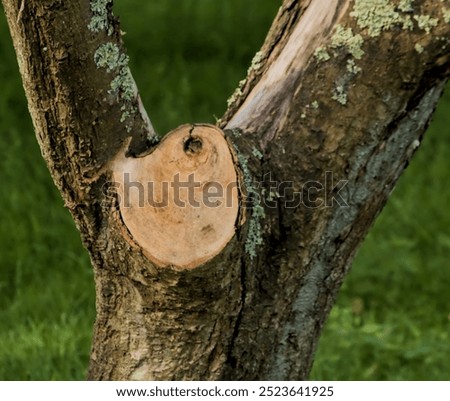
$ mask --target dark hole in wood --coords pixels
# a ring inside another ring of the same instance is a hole
[[[200,138],[189,136],[184,142],[184,151],[189,155],[194,155],[202,151],[202,142]]]

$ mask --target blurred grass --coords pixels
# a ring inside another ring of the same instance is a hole
[[[93,274],[89,266],[89,259],[81,245],[77,231],[54,186],[40,154],[33,132],[18,72],[18,68],[3,15],[0,21],[0,179],[2,186],[0,195],[0,380],[81,379],[85,374],[94,316]]]
[[[448,183],[448,156],[450,152],[450,97],[447,93],[421,148],[359,253],[328,322],[317,353],[311,379],[421,380],[450,379],[450,307],[448,291],[450,280],[449,262],[450,250],[450,187]],[[0,380],[80,380],[85,377],[95,310],[93,278],[88,257],[82,247],[76,229],[53,184],[40,154],[31,125],[6,24],[2,16],[0,25],[0,198]],[[120,15],[133,70],[147,109],[158,132],[163,133],[185,122],[214,122],[225,110],[226,100],[243,77],[252,57],[261,44],[280,2],[273,0],[167,0],[158,2],[116,1],[115,13]]]
[[[224,1],[202,0],[166,0],[158,2],[144,2],[137,0],[117,1],[115,12],[122,17],[122,28],[126,33],[124,38],[131,60],[131,68],[140,89],[144,103],[157,131],[162,134],[184,123],[196,121],[214,123],[225,111],[227,99],[245,76],[245,72],[257,50],[261,46],[275,14],[282,2],[274,0],[228,0]]]

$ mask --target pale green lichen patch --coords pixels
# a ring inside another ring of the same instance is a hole
[[[103,30],[107,31],[108,35],[112,34],[113,30],[108,21],[108,5],[112,4],[112,0],[91,0],[90,4],[90,8],[92,13],[92,16],[88,27],[91,31],[95,32],[99,32]]]
[[[347,74],[347,79],[350,79],[361,71],[361,67],[357,66],[354,59],[360,60],[364,56],[364,51],[362,48],[364,41],[363,37],[359,34],[354,34],[352,28],[346,28],[338,24],[329,44],[329,49],[323,46],[319,47],[315,52],[315,56],[318,61],[328,61],[331,57],[327,50],[332,50],[335,54],[338,49],[342,49],[352,57],[347,62],[346,69],[351,75]],[[343,85],[339,85],[334,90],[332,99],[337,101],[343,105],[347,104],[347,94]],[[319,106],[316,100],[312,105],[313,108],[318,108]],[[306,118],[306,114],[301,114],[300,118]]]
[[[432,28],[437,26],[439,21],[437,18],[434,18],[428,15],[415,15],[414,18],[417,22],[420,29],[422,29],[426,31],[426,33],[430,33],[430,32]]]
[[[229,107],[237,101],[243,94],[242,90],[246,82],[246,79],[244,79],[239,82],[238,86],[232,95],[227,101],[227,107]]]
[[[245,246],[245,250],[249,255],[251,259],[255,258],[257,255],[257,247],[263,244],[263,240],[261,230],[262,230],[261,225],[260,219],[265,218],[265,212],[263,207],[259,205],[255,205],[252,210],[252,217],[249,223],[249,230]]]
[[[353,57],[357,59],[361,59],[364,54],[362,47],[364,41],[361,35],[359,34],[354,35],[351,28],[345,28],[341,25],[337,25],[335,32],[331,39],[331,43],[330,47],[334,49],[339,48],[345,48]]]
[[[314,100],[311,104],[307,104],[300,115],[301,120],[302,119],[305,119],[309,116],[306,114],[315,110],[319,109],[319,104],[317,100]]]
[[[132,101],[135,96],[135,84],[128,66],[120,68],[119,74],[115,77],[111,83],[111,87],[110,94],[119,94],[122,99],[128,101]]]
[[[415,48],[416,52],[420,54],[424,52],[424,50],[423,46],[418,43],[415,46]]]
[[[127,55],[121,53],[119,46],[113,43],[108,42],[99,46],[94,55],[94,61],[98,68],[105,68],[108,73],[117,72],[117,74],[111,82],[109,93],[118,97],[121,102],[123,103],[121,107],[122,114],[120,120],[122,123],[132,116],[136,113],[133,104],[136,94],[135,84],[128,66],[129,59]],[[127,126],[127,130],[131,130],[131,127]]]
[[[227,100],[227,107],[230,107],[240,99],[243,95],[243,89],[248,79],[244,79],[239,82],[238,86],[233,93]],[[261,68],[264,62],[264,58],[263,53],[259,51],[255,55],[252,60],[251,64],[247,72],[248,75],[254,72],[258,72]]]
[[[402,24],[405,30],[409,25],[406,21],[409,16],[405,16],[396,11],[396,5],[387,0],[355,0],[354,8],[350,15],[356,19],[358,26],[362,29],[367,29],[368,35],[372,37],[379,36],[382,32],[390,29],[397,24]],[[407,7],[407,2],[404,2],[403,7]]]
[[[252,210],[249,224],[249,228],[245,245],[245,252],[249,255],[250,259],[254,259],[257,255],[257,247],[263,244],[262,229],[262,224],[261,220],[265,217],[265,211],[261,204],[259,194],[253,180],[248,164],[248,158],[240,153],[238,146],[234,145],[237,154],[239,164],[243,173],[247,194],[247,199],[246,204],[252,201]],[[232,133],[237,136],[235,132]]]
[[[347,103],[348,97],[347,99],[347,94],[344,87],[341,85],[340,85],[335,88],[335,89],[332,99],[337,101],[338,102],[343,105],[346,105]]]
[[[364,42],[363,37],[359,34],[354,34],[351,28],[345,28],[341,25],[337,25],[335,32],[331,38],[331,42],[328,50],[326,46],[321,46],[317,48],[314,54],[318,62],[324,62],[330,60],[331,56],[329,50],[343,49],[352,56],[357,59],[361,59],[364,54],[362,47]]]
[[[415,0],[400,0],[398,7],[398,9],[404,12],[411,12],[414,10],[413,5],[413,1]]]
[[[347,62],[346,70],[355,75],[362,71],[361,67],[357,66],[354,60],[353,59],[349,59]]]
[[[120,49],[116,44],[108,42],[103,44],[99,46],[94,55],[94,60],[98,68],[106,68],[108,73],[110,72],[119,67],[120,67],[121,57]]]
[[[260,150],[255,147],[254,148],[253,146],[252,151],[253,156],[254,156],[260,160],[263,158],[263,155]]]
[[[445,24],[446,23],[450,23],[450,9],[446,9],[444,7],[442,10]]]
[[[405,15],[402,22],[402,28],[405,30],[410,30],[410,31],[414,29],[414,24],[412,19],[410,15]]]
[[[236,138],[237,138],[241,137],[241,133],[239,129],[233,129],[230,131],[232,135]],[[238,151],[238,149],[235,144],[234,146],[236,150],[237,153]]]
[[[237,101],[243,94],[240,87],[238,87],[234,92],[231,97],[227,100],[227,106],[229,107]]]
[[[132,113],[124,108],[121,108],[121,109],[123,112],[120,119],[120,122],[123,123],[130,117],[132,116]]]
[[[322,47],[317,48],[314,54],[318,62],[322,62],[327,61],[331,59],[331,57],[324,46],[320,46]]]
[[[249,74],[253,71],[257,71],[262,67],[264,60],[263,53],[260,51],[258,51],[253,58],[250,66],[248,70],[248,74]]]

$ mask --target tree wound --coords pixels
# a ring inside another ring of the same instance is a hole
[[[202,142],[200,138],[196,137],[188,136],[190,137],[185,138],[184,147],[184,151],[189,155],[194,155],[202,151]]]
[[[152,153],[142,158],[127,158],[122,154],[115,159],[113,170],[113,175],[119,201],[121,217],[133,239],[142,249],[144,254],[158,266],[163,267],[172,266],[183,269],[192,269],[204,263],[220,253],[234,235],[238,209],[238,189],[236,172],[232,154],[221,130],[212,125],[184,125],[169,133]]]

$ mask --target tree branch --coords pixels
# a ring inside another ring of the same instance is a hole
[[[259,222],[261,243],[258,248],[258,260],[246,269],[246,295],[233,350],[233,359],[239,361],[228,373],[231,379],[255,378],[288,379],[306,378],[309,371],[318,335],[358,246],[385,203],[400,175],[419,145],[448,77],[450,64],[449,41],[450,28],[446,16],[446,5],[430,1],[399,2],[387,1],[374,2],[361,0],[337,2],[312,0],[301,2],[285,1],[268,38],[245,83],[234,98],[220,124],[231,132],[239,132],[237,143],[246,142],[246,158],[255,147],[261,157],[254,180],[262,182],[265,217]],[[275,355],[256,367],[251,360],[263,360],[253,353],[246,360],[246,349],[250,343],[258,343],[258,352]],[[263,325],[269,321],[288,322],[278,328]],[[292,21],[284,17],[287,8],[292,10]],[[284,311],[279,315],[268,317],[269,311]],[[271,341],[259,341],[262,331]],[[279,43],[276,51],[270,52],[271,43]],[[299,364],[298,355],[305,356]]]
[[[119,26],[111,11],[112,1],[104,0],[62,2],[57,0],[27,1],[3,0],[4,6],[18,58],[24,86],[37,137],[56,183],[62,192],[68,207],[73,209],[78,205],[88,205],[92,199],[89,194],[92,186],[113,156],[118,152],[127,138],[132,137],[129,152],[135,155],[148,148],[155,137],[155,133],[142,106],[136,87],[128,68],[128,61],[121,38]],[[93,191],[98,197],[99,191]]]

